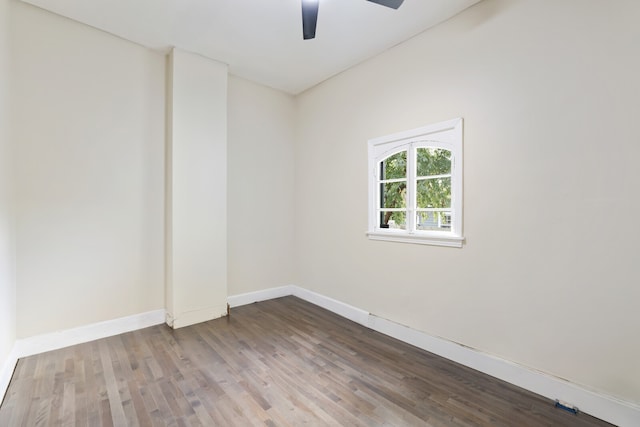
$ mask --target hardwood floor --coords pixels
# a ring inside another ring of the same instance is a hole
[[[26,358],[20,360],[0,411],[0,426],[276,426],[325,425],[371,426],[603,426],[611,425],[584,414],[573,415],[554,407],[551,401],[365,328],[294,297],[287,297],[232,309],[230,317],[175,330],[161,325]]]

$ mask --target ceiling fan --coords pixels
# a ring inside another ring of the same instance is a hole
[[[303,38],[306,40],[315,38],[317,18],[318,16],[319,0],[302,0],[302,11],[303,33]],[[385,6],[390,8],[397,9],[401,6],[404,0],[368,0],[368,1]]]

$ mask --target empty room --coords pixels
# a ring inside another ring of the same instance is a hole
[[[300,425],[407,426],[640,426],[640,167],[631,164],[640,158],[640,3],[636,0],[186,0],[0,0],[0,426],[296,426]]]

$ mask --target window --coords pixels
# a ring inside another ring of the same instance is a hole
[[[368,144],[369,160],[369,225],[368,236],[372,239],[458,247],[462,246],[462,154],[462,119],[458,118],[416,129],[370,140]]]

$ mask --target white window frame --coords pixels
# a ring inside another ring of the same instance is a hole
[[[463,200],[463,122],[462,117],[426,126],[369,140],[368,144],[369,204],[369,223],[367,235],[371,240],[378,240],[452,247],[462,247],[464,239],[462,232]],[[416,168],[415,161],[417,148],[442,148],[450,151],[452,159],[451,170],[452,191],[451,198],[451,227],[449,231],[433,230],[417,230],[415,225],[416,209]],[[407,221],[406,230],[386,228],[381,228],[379,222],[380,192],[378,182],[379,162],[392,155],[402,151],[407,151]]]

